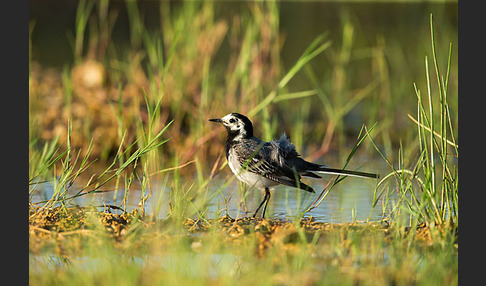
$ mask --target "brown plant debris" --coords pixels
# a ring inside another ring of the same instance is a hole
[[[95,242],[101,238],[112,239],[115,244],[119,244],[129,240],[132,245],[144,245],[143,241],[162,237],[164,241],[182,236],[191,241],[191,247],[200,243],[194,239],[214,230],[223,239],[232,243],[245,243],[249,241],[256,243],[255,248],[256,256],[262,256],[268,248],[274,245],[279,245],[291,251],[295,244],[312,242],[315,238],[324,239],[329,232],[337,231],[344,244],[349,242],[348,236],[358,233],[383,233],[386,237],[390,231],[390,226],[379,223],[352,223],[334,224],[315,221],[312,217],[304,218],[299,221],[247,217],[234,219],[228,216],[212,219],[197,219],[187,218],[179,219],[172,217],[164,219],[157,219],[148,215],[142,215],[136,208],[130,212],[124,212],[119,208],[113,208],[122,214],[112,213],[109,207],[101,211],[94,207],[62,207],[46,208],[29,205],[29,248],[31,252],[44,251],[55,251],[63,253],[68,249],[72,252],[87,239]],[[430,234],[430,227],[421,223],[417,228],[414,236],[416,241],[430,245],[434,239]],[[404,237],[410,234],[411,229],[407,228],[404,233]],[[132,233],[140,234],[137,239],[133,239]],[[440,231],[445,233],[445,228]]]

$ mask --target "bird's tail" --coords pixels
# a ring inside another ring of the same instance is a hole
[[[321,167],[316,170],[311,170],[314,172],[325,174],[330,174],[339,175],[350,176],[366,178],[372,178],[376,179],[380,177],[378,174],[369,173],[357,171],[346,170],[323,167]]]

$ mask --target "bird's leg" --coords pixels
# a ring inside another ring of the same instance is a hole
[[[268,188],[265,188],[265,193],[264,198],[256,210],[253,216],[253,218],[255,217],[259,210],[263,205],[265,203],[264,209],[263,212],[262,217],[264,217],[267,205],[270,198],[270,192]]]
[[[258,213],[259,210],[262,206],[266,200],[266,195],[256,210],[253,216],[251,217],[255,218],[257,213]]]
[[[269,190],[269,188],[265,188],[265,193],[266,203],[265,203],[262,215],[262,218],[264,218],[266,212],[267,206],[271,196],[271,194]]]

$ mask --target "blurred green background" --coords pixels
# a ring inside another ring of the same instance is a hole
[[[183,163],[197,157],[204,163],[222,153],[223,131],[208,123],[206,119],[223,116],[230,112],[251,113],[257,135],[267,140],[277,138],[285,131],[306,157],[316,160],[327,154],[347,154],[354,143],[361,126],[377,124],[372,134],[385,153],[392,156],[400,143],[409,146],[409,155],[416,151],[417,145],[414,141],[416,126],[407,116],[416,114],[417,104],[413,83],[420,89],[426,90],[425,57],[432,59],[430,39],[430,14],[433,14],[436,46],[440,68],[446,69],[450,43],[452,43],[452,61],[448,96],[455,128],[457,132],[457,83],[458,1],[415,1],[411,3],[390,1],[287,1],[277,2],[209,1],[39,1],[29,2],[30,38],[30,140],[49,141],[60,135],[58,145],[63,147],[68,117],[73,123],[72,145],[84,151],[92,139],[94,144],[92,156],[107,160],[115,153],[125,131],[127,144],[142,134],[149,124],[149,111],[161,103],[150,129],[155,133],[174,118],[174,122],[167,132],[172,139],[158,156]],[[325,35],[320,43],[328,45],[294,74],[285,86],[277,88],[279,81],[287,74],[316,37]],[[359,151],[376,154],[368,143]],[[277,99],[265,101],[272,91],[276,91]],[[264,108],[254,109],[263,102]]]

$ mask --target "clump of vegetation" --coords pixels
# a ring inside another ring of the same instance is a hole
[[[411,220],[415,220],[414,225],[419,221],[437,225],[448,224],[455,226],[458,222],[458,174],[456,160],[459,156],[448,98],[448,87],[452,53],[450,47],[445,77],[439,66],[434,39],[433,20],[432,14],[430,18],[432,55],[436,74],[435,78],[437,85],[433,90],[428,58],[425,58],[427,96],[424,100],[420,90],[414,85],[417,98],[417,116],[407,115],[417,126],[417,139],[420,155],[410,169],[404,165],[403,150],[399,151],[398,167],[394,166],[387,157],[382,154],[374,141],[373,143],[376,149],[393,170],[380,181],[376,190],[389,179],[393,178],[398,187],[394,190],[399,193],[399,199],[391,212],[394,216],[405,210]],[[375,204],[383,194],[391,189],[384,186],[379,194],[375,191]]]

